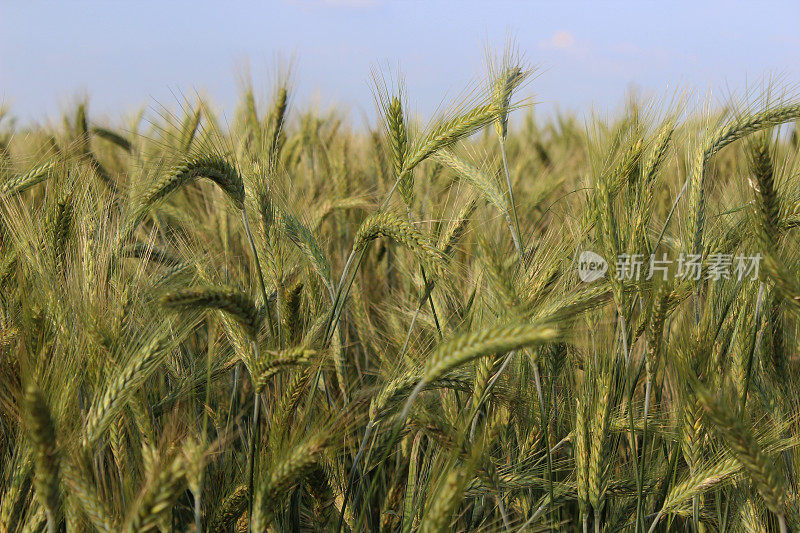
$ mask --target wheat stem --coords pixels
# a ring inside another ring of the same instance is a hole
[[[256,467],[256,460],[257,444],[259,439],[260,413],[260,400],[259,395],[254,393],[253,399],[254,403],[253,409],[251,433],[249,447],[247,472],[248,480],[248,516],[253,517],[254,476]],[[252,521],[249,521],[249,527],[252,527]]]
[[[516,208],[516,204],[508,164],[505,139],[501,137],[500,143],[503,165],[507,188],[509,203],[513,220],[513,225],[511,229],[512,237],[515,247],[521,263],[524,262],[520,232],[520,228]]]
[[[275,325],[273,321],[270,309],[268,296],[262,270],[258,256],[257,250],[250,227],[247,215],[246,210],[242,208],[241,214],[247,237],[253,257],[254,264],[258,277],[260,288],[262,292],[263,304],[265,307],[270,330],[274,335],[275,331]],[[280,317],[278,317],[278,336],[280,336]]]

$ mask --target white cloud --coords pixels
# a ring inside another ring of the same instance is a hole
[[[576,40],[573,34],[566,31],[562,30],[556,32],[547,40],[540,44],[542,48],[552,49],[567,50],[573,48],[575,45]]]

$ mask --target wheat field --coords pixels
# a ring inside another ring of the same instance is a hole
[[[800,531],[799,321],[800,317],[800,176],[799,101],[772,86],[719,107],[633,98],[611,118],[558,113],[542,120],[521,90],[536,90],[531,67],[509,53],[488,63],[487,75],[429,120],[411,114],[414,93],[397,80],[374,76],[378,118],[370,128],[354,127],[341,109],[321,110],[294,100],[290,76],[281,76],[267,95],[244,83],[236,115],[226,120],[205,97],[191,96],[110,121],[94,119],[84,101],[49,125],[17,126],[6,108],[0,126],[0,532],[272,531],[276,532],[547,531]]]

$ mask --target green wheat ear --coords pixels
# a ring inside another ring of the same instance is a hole
[[[123,239],[130,236],[152,206],[185,184],[201,177],[209,179],[218,185],[227,195],[238,209],[244,209],[245,190],[243,181],[238,171],[224,158],[214,155],[204,155],[188,159],[172,168],[162,177],[144,191],[132,215],[121,232]]]
[[[420,531],[426,533],[434,533],[450,530],[450,526],[451,516],[455,510],[462,494],[465,479],[465,474],[461,468],[454,468],[449,473],[436,499],[430,500],[430,509],[426,515]]]
[[[557,329],[549,325],[528,324],[523,322],[515,324],[501,326],[461,335],[441,345],[428,357],[424,367],[422,382],[431,383],[442,377],[450,370],[477,358],[496,353],[503,353],[523,347],[553,341],[557,336]]]
[[[221,506],[216,511],[213,520],[209,529],[216,533],[222,533],[228,531],[231,526],[244,514],[247,509],[248,503],[248,492],[246,484],[242,484],[234,488],[234,489],[222,502]]]
[[[66,461],[63,470],[64,482],[70,493],[77,501],[80,509],[98,531],[110,533],[117,531],[119,527],[117,518],[100,497],[97,490],[92,481],[88,480],[85,474],[85,468],[76,466]]]
[[[200,123],[202,119],[204,107],[202,101],[198,101],[196,106],[194,112],[190,114],[186,114],[180,133],[180,147],[184,153],[189,153],[195,138],[200,127]]]
[[[253,364],[252,373],[254,377],[256,389],[259,391],[263,389],[271,378],[283,369],[308,364],[316,354],[316,351],[301,347],[284,350],[278,353],[270,353],[271,359],[268,361],[259,360]]]
[[[716,462],[704,468],[698,468],[695,474],[678,483],[671,488],[664,501],[660,514],[680,509],[682,505],[690,501],[695,497],[704,493],[716,485],[733,476],[741,467],[737,460],[732,458],[721,458]]]
[[[41,391],[35,384],[31,382],[25,390],[25,414],[28,425],[30,436],[34,446],[35,470],[34,480],[37,497],[46,509],[48,528],[49,532],[54,532],[60,508],[60,460],[56,443],[56,432],[49,408]]]
[[[130,153],[134,150],[131,142],[122,135],[106,128],[96,126],[91,128],[91,132],[95,135],[117,146],[126,152]]]
[[[369,242],[379,237],[387,237],[409,249],[422,261],[431,266],[437,272],[441,271],[444,265],[444,257],[427,236],[422,233],[406,220],[390,212],[380,212],[366,218],[362,223],[354,239],[353,249],[357,251],[363,250]]]
[[[143,347],[137,356],[133,357],[126,367],[122,369],[108,386],[95,404],[89,410],[86,421],[84,435],[84,443],[90,446],[98,441],[102,434],[122,408],[134,395],[137,388],[155,371],[162,359],[168,352],[163,341],[156,339]]]
[[[764,137],[753,143],[750,148],[750,169],[753,181],[752,183],[756,193],[759,213],[765,236],[771,243],[776,243],[780,226],[780,203],[776,189],[774,175],[774,171],[768,139]]]
[[[494,99],[499,111],[498,116],[494,123],[496,132],[501,139],[505,139],[508,134],[508,118],[511,99],[513,92],[524,79],[523,70],[517,66],[512,67],[508,67],[498,76],[493,85]]]
[[[249,296],[235,289],[215,287],[203,287],[174,291],[162,297],[162,304],[167,307],[183,309],[216,309],[227,313],[240,323],[251,338],[255,338],[262,320],[262,316],[258,308]]]
[[[278,501],[285,492],[311,472],[316,466],[320,455],[325,448],[326,436],[316,436],[290,450],[271,470],[267,477],[261,481],[258,487],[254,504],[253,514],[251,518],[253,531],[266,531],[276,509]]]
[[[50,177],[53,173],[58,165],[57,160],[51,159],[37,166],[25,173],[6,181],[0,185],[0,194],[7,195],[19,194],[42,182]]]
[[[132,533],[155,530],[165,515],[171,512],[173,506],[182,493],[187,484],[186,469],[183,458],[179,456],[165,464],[152,465],[148,481],[136,502],[132,505],[122,530],[126,533]]]
[[[319,243],[314,233],[304,224],[294,216],[284,213],[281,218],[285,224],[286,236],[299,248],[301,252],[306,258],[314,271],[328,290],[332,298],[334,290],[331,279],[331,265],[325,253]]]
[[[444,149],[435,156],[436,160],[451,168],[460,178],[465,180],[477,190],[489,204],[493,205],[500,212],[508,216],[509,208],[508,203],[504,194],[497,185],[495,181],[482,170],[458,157],[452,152]]]
[[[703,388],[698,388],[697,396],[704,410],[705,417],[716,432],[728,446],[752,480],[770,511],[779,516],[784,514],[783,506],[786,494],[784,477],[780,465],[768,460],[750,431],[735,414],[735,410],[726,405]]]
[[[403,110],[402,100],[400,96],[396,96],[391,99],[386,113],[387,127],[389,135],[393,158],[394,178],[399,180],[398,189],[402,198],[406,205],[410,207],[413,202],[413,172],[404,170],[408,151],[408,139]]]
[[[450,255],[453,250],[465,234],[471,218],[477,207],[477,203],[474,198],[470,198],[470,200],[463,206],[454,219],[445,229],[439,237],[437,248],[446,256]]]
[[[472,109],[452,118],[444,120],[434,126],[430,132],[416,143],[410,152],[404,169],[407,173],[434,154],[453,145],[462,139],[471,135],[496,119],[500,109],[493,103],[479,105]]]
[[[71,197],[67,197],[57,203],[51,222],[48,224],[51,234],[53,255],[58,269],[64,272],[69,238],[73,228],[74,209]]]

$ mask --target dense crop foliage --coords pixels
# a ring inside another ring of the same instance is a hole
[[[297,109],[283,83],[263,102],[246,86],[234,120],[220,120],[204,99],[112,125],[95,121],[82,103],[57,126],[16,128],[6,115],[0,132],[0,531],[602,531],[762,531],[800,528],[800,379],[798,375],[800,148],[793,123],[800,117],[798,102],[761,98],[711,113],[633,102],[614,120],[589,119],[586,126],[567,114],[541,122],[514,97],[531,73],[507,57],[490,68],[489,82],[425,126],[409,112],[405,87],[378,82],[379,125],[369,132],[351,129],[339,113]],[[581,257],[589,250],[608,264],[604,277],[583,282]],[[650,256],[671,265],[651,276]]]

